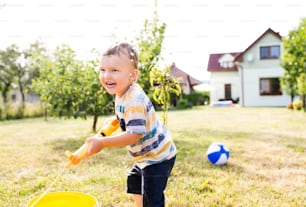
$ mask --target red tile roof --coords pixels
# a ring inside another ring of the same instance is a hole
[[[182,82],[187,82],[189,81],[191,86],[193,86],[201,84],[202,82],[196,79],[188,74],[177,67],[176,67],[175,63],[172,63],[171,67],[170,65],[170,71],[171,69],[170,73],[173,77],[177,78],[181,78],[182,80]]]
[[[226,53],[210,54],[209,60],[208,63],[207,71],[212,72],[218,72],[233,71],[237,71],[237,68],[235,64],[233,64],[233,67],[229,68],[224,68],[220,66],[219,60],[222,56],[226,54],[230,54],[235,58],[234,61],[234,62],[239,61],[239,62],[243,61],[243,55],[251,48],[261,39],[267,34],[270,33],[281,40],[282,38],[280,34],[274,31],[270,28],[269,28],[259,37],[248,47],[242,52],[234,52]]]

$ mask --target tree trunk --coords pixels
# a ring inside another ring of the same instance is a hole
[[[22,104],[23,106],[25,103],[25,95],[23,86],[20,80],[19,82],[19,90],[21,94]]]
[[[305,94],[301,97],[304,97],[302,99],[304,112],[306,112],[306,94]]]
[[[47,121],[48,120],[47,116],[48,118],[47,108],[45,108],[44,111],[44,120]]]
[[[10,84],[8,84],[6,83],[2,92],[3,102],[4,104],[8,102],[9,101],[7,95],[8,97],[9,87],[10,89]]]
[[[296,94],[291,93],[291,103],[293,103],[295,95]]]
[[[2,93],[2,97],[4,105],[6,102],[7,104],[7,95],[6,91],[3,90]]]
[[[95,113],[92,127],[93,132],[96,132],[96,127],[98,119],[98,115],[96,114]]]
[[[40,100],[40,104],[43,110],[44,121],[48,121],[48,111],[46,105],[46,103],[45,102],[41,102]]]

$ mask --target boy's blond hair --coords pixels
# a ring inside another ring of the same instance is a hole
[[[120,57],[120,54],[126,55],[130,60],[132,64],[135,68],[136,69],[138,69],[138,55],[136,50],[128,43],[117,43],[106,50],[102,55],[102,56],[119,55]]]

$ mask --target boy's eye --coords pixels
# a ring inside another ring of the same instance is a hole
[[[117,72],[119,72],[119,70],[114,68],[115,69],[109,69],[109,70],[102,68],[100,68],[100,72],[105,73],[103,72],[107,72],[107,71],[112,73]]]

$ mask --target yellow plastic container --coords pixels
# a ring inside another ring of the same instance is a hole
[[[96,198],[88,194],[77,192],[50,192],[52,193],[48,193],[42,197],[40,201],[34,206],[36,207],[98,207],[98,203]],[[30,200],[27,207],[31,207],[36,201],[41,196],[37,196]]]

